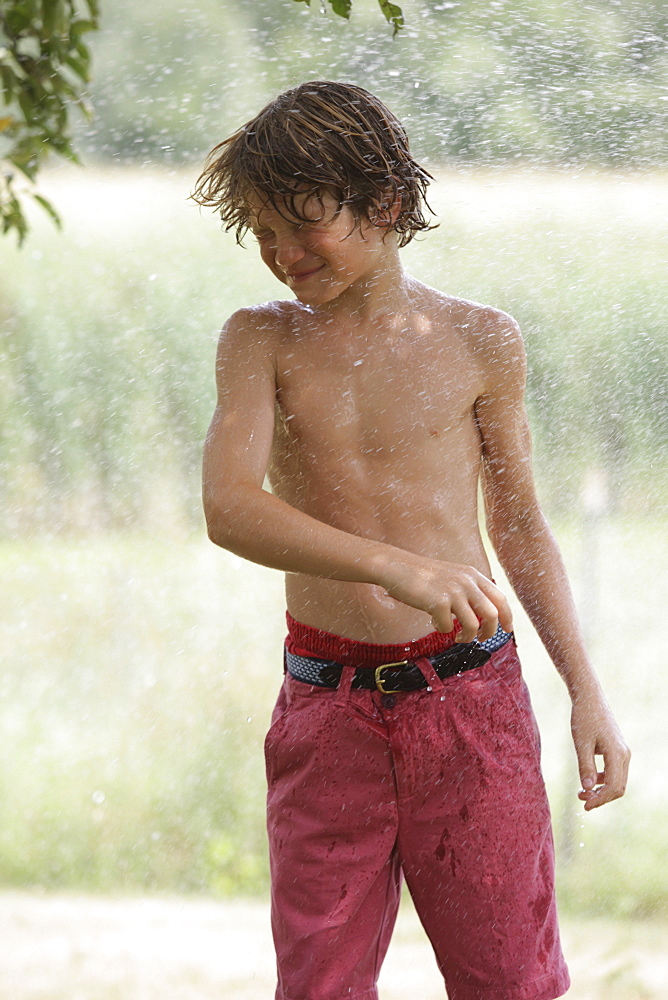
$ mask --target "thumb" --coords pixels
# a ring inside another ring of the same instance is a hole
[[[580,780],[583,789],[588,791],[594,788],[597,782],[597,771],[594,752],[594,748],[592,745],[580,746],[576,743],[576,750]]]

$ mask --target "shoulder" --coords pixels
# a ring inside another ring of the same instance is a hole
[[[226,321],[221,332],[221,340],[235,340],[246,335],[250,340],[263,339],[282,328],[288,321],[291,303],[279,301],[274,301],[241,308],[234,312]]]
[[[220,397],[227,396],[252,383],[257,384],[258,376],[262,381],[273,382],[275,377],[276,346],[281,323],[279,310],[274,308],[275,303],[265,303],[242,308],[233,313],[224,324],[219,336],[216,357],[216,379]]]
[[[526,378],[526,354],[523,340],[519,325],[511,315],[499,309],[488,306],[481,306],[472,330],[473,346],[482,368],[494,379],[523,386]]]
[[[496,307],[463,299],[451,299],[449,308],[452,321],[460,334],[483,377],[484,389],[497,391],[504,386],[522,392],[526,381],[526,354],[522,335],[518,323],[510,314]]]
[[[511,315],[496,307],[463,299],[451,299],[450,311],[453,319],[467,341],[472,351],[483,359],[488,358],[492,360],[497,357],[507,358],[513,356],[519,359],[524,357],[524,346],[519,324]]]
[[[501,309],[462,298],[435,293],[438,311],[444,325],[453,332],[474,363],[479,374],[479,396],[519,400],[524,396],[527,370],[524,344],[519,325],[511,315]]]
[[[299,319],[291,302],[275,301],[241,308],[233,313],[224,324],[220,333],[218,347],[219,361],[239,353],[256,357],[262,354],[274,354],[281,339],[287,331],[292,330]]]
[[[496,382],[501,378],[509,378],[523,384],[526,374],[526,355],[519,325],[511,315],[499,308],[443,293],[422,285],[423,305],[432,317],[444,330],[453,335],[474,361],[480,372],[487,373]]]
[[[524,357],[524,344],[519,325],[513,317],[499,308],[443,293],[427,286],[422,286],[423,294],[427,297],[429,310],[442,323],[455,331],[470,350],[479,356],[492,358],[498,356],[506,358],[513,356],[519,359]]]

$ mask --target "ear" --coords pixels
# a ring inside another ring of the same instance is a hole
[[[370,220],[372,224],[379,228],[389,229],[393,227],[400,213],[402,204],[402,197],[397,184],[395,180],[394,183],[386,188],[378,201],[373,214]]]

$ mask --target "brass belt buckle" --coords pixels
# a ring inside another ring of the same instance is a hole
[[[375,682],[378,690],[385,694],[400,693],[400,689],[388,689],[384,686],[384,682],[380,674],[380,671],[387,667],[400,666],[406,666],[410,662],[407,660],[401,660],[403,661],[398,661],[382,664],[375,668]]]

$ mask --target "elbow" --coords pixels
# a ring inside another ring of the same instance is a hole
[[[253,520],[249,516],[253,503],[253,497],[249,494],[247,485],[236,483],[231,487],[221,491],[219,483],[215,492],[205,487],[203,493],[203,506],[208,537],[215,545],[238,554],[243,554],[244,542],[250,524]]]
[[[230,524],[228,519],[216,511],[209,509],[205,505],[205,519],[208,539],[216,545],[223,548],[229,548],[230,536]]]
[[[233,491],[221,490],[219,482],[215,491],[207,486],[205,481],[203,488],[202,502],[208,538],[213,543],[223,548],[229,548],[233,528],[236,516]]]
[[[207,534],[209,540],[216,545],[222,548],[228,548],[228,535],[222,527],[218,520],[210,519],[206,518]]]
[[[515,511],[512,516],[489,518],[487,524],[487,531],[490,541],[503,564],[509,556],[526,552],[540,542],[549,530],[542,511],[538,508]]]
[[[216,498],[215,502],[205,497],[203,505],[208,539],[219,547],[234,551],[235,528],[240,523],[239,511],[232,497]]]
[[[517,549],[521,542],[521,535],[516,526],[505,524],[500,524],[493,521],[487,523],[487,533],[492,546],[502,565],[504,565],[508,554]]]

